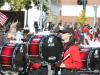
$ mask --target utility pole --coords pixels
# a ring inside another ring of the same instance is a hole
[[[86,0],[83,0],[83,10],[86,11]]]

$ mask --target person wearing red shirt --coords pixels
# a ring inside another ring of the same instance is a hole
[[[48,66],[47,65],[43,65],[34,63],[35,64],[30,63],[29,67],[30,69],[28,75],[47,75],[48,73]]]
[[[54,66],[56,66],[55,71],[55,75],[75,75],[76,71],[75,73],[75,70],[79,70],[82,66],[80,57],[80,53],[78,48],[75,44],[74,46],[75,42],[75,39],[74,34],[75,36],[74,31],[72,28],[67,28],[63,30],[59,30],[60,33],[62,33],[62,35],[61,39],[63,40],[65,49],[64,48],[64,52],[65,52],[62,60],[61,61],[63,62],[59,62],[59,63]]]

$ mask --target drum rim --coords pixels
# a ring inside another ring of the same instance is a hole
[[[17,49],[18,51],[19,46],[23,45],[23,43],[20,43],[19,45],[18,43],[14,50],[13,55],[16,55]],[[22,74],[24,74],[28,69],[29,63],[30,63],[28,59],[27,65],[25,66],[27,66],[25,71],[21,72],[17,71],[17,73]],[[15,57],[12,59],[15,60]],[[26,57],[28,56],[26,55],[25,53]],[[27,49],[26,50],[27,52]],[[14,64],[15,64],[15,63],[14,62]],[[14,68],[14,67],[13,66],[13,68]],[[15,69],[16,69],[16,68],[15,67]]]
[[[1,72],[8,73],[14,73],[15,71],[14,67],[13,66],[14,62],[13,64],[14,58],[14,52],[13,52],[12,56],[11,60],[12,59],[11,63],[12,62],[11,64],[12,66],[11,70],[12,69],[11,71],[6,71],[8,70],[5,71],[1,66],[1,62],[0,64],[1,70],[2,68]],[[5,42],[2,46],[3,49],[4,45],[9,44],[11,42]],[[14,50],[15,52],[15,48],[16,48],[15,46]],[[0,54],[1,56],[1,52]]]
[[[91,68],[89,66],[90,62],[89,64],[91,57],[92,53],[96,50],[96,48],[92,48],[92,49],[89,53],[87,60],[87,69],[91,71]]]
[[[30,39],[28,41],[26,46],[27,50],[26,49],[27,53],[27,57],[30,61],[33,65],[35,63],[31,58],[29,55],[28,50],[31,39],[33,38],[33,39],[37,36],[39,35],[32,35]]]
[[[54,34],[49,34],[51,35],[47,35],[42,38],[44,39],[39,42],[43,42],[43,40],[47,37],[52,36],[57,37],[59,36],[57,36]],[[55,62],[56,63],[51,63],[54,64],[56,64],[60,62],[62,58],[60,60]],[[43,61],[45,61],[45,64],[52,64],[46,61],[43,59]],[[63,58],[64,53],[63,51],[61,55]],[[63,49],[64,47],[62,41],[61,42]],[[40,49],[40,47],[43,47],[39,45],[39,50]],[[42,52],[42,48],[41,49]],[[61,38],[59,38],[59,39],[60,39]],[[39,52],[40,52],[41,51],[39,51]],[[42,55],[42,57],[43,57],[43,56]]]
[[[16,44],[16,45],[13,52],[12,56],[11,60],[12,59],[11,63],[12,61],[11,65],[12,64],[11,68],[12,66],[11,71],[8,71],[6,70],[7,71],[3,70],[2,66],[1,68],[1,62],[0,64],[1,72],[4,73],[18,73],[22,74],[26,72],[28,70],[29,66],[29,62],[28,60],[26,70],[20,73],[20,72],[16,70],[16,67],[14,67],[15,63],[14,62],[16,53],[20,45],[22,45],[22,43],[18,44],[19,43],[13,43]],[[7,42],[3,44],[1,48],[3,48],[4,46],[5,45],[10,43],[11,42]],[[3,49],[1,49],[1,50],[2,50]],[[0,54],[1,54],[1,53],[0,52]]]

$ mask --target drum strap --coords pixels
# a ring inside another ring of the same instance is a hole
[[[70,46],[66,46],[66,48],[64,49],[64,53],[65,52],[72,46],[74,45],[68,45]],[[76,46],[76,45],[75,44],[75,46]]]
[[[64,53],[65,52],[72,46],[68,46],[64,49]]]

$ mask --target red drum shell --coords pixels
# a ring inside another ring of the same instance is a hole
[[[20,53],[20,47],[23,46],[24,48],[24,45],[20,44],[11,43],[5,42],[7,43],[4,43],[1,47],[0,61],[2,61],[0,63],[1,67],[1,71],[4,72],[12,73],[15,72],[22,74],[25,73],[25,68],[27,70],[28,67],[25,67],[29,65],[29,64],[26,58],[25,53],[25,49],[23,49],[23,53]],[[18,63],[19,63],[21,64],[19,66]],[[27,63],[23,63],[25,62],[27,62]],[[23,70],[19,70],[22,69],[23,68]],[[21,63],[19,62],[23,62]],[[22,65],[24,64],[24,66]]]
[[[31,61],[32,60],[35,59],[34,60],[34,62],[38,62],[42,62],[42,60],[39,56],[39,46],[40,42],[43,37],[44,36],[34,36],[36,37],[32,37],[30,41],[30,43],[28,47],[28,54],[31,56],[29,56]],[[36,60],[37,61],[35,61],[35,60]],[[32,59],[32,58],[33,58],[33,59]]]
[[[81,60],[82,66],[83,67],[79,70],[87,70],[87,61],[89,53],[92,49],[90,48],[79,48]]]

